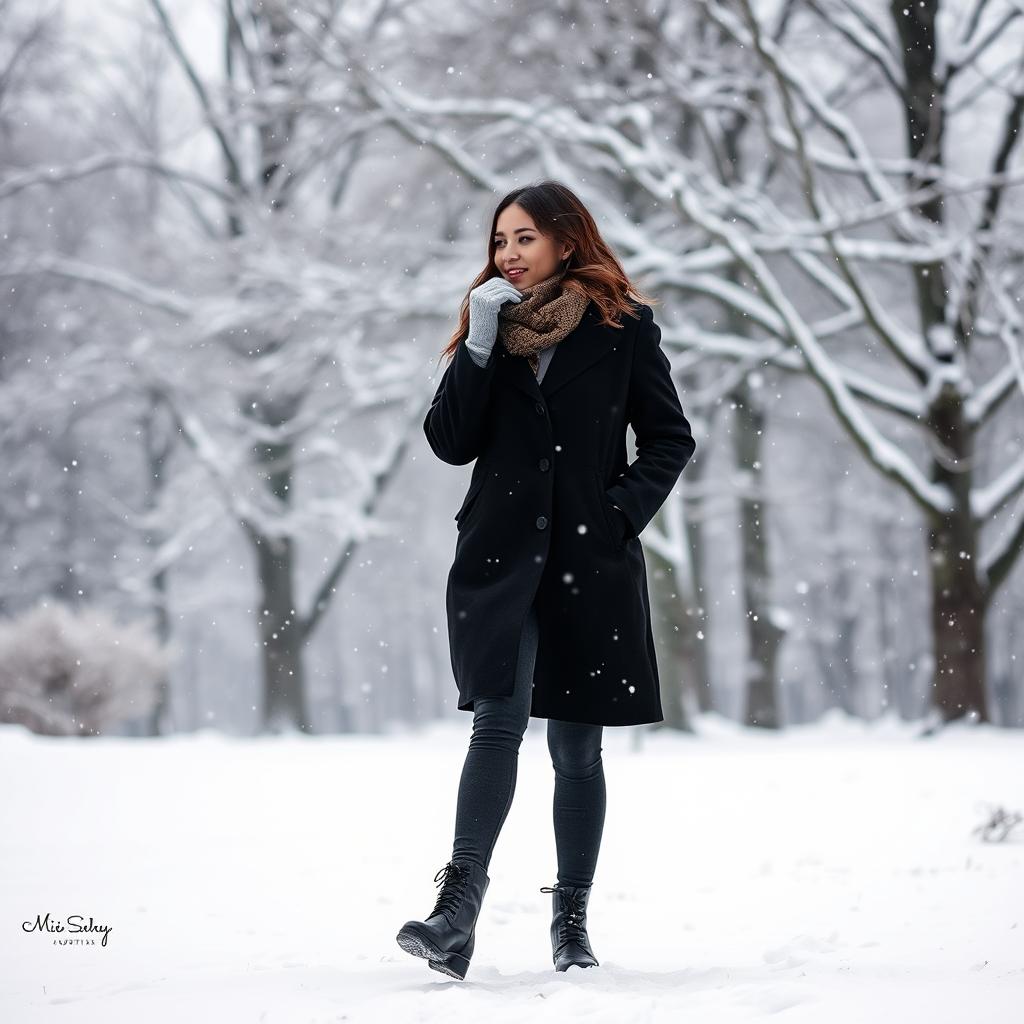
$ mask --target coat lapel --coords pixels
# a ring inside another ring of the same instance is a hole
[[[586,308],[578,326],[559,343],[542,381],[538,382],[526,358],[512,356],[501,346],[500,353],[508,366],[511,383],[535,400],[545,399],[607,354],[624,334],[624,329],[616,330],[600,324],[600,312],[592,300]]]

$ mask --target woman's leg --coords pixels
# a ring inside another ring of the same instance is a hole
[[[473,730],[460,781],[452,860],[471,860],[487,870],[496,841],[511,806],[516,784],[519,750],[529,720],[539,627],[532,606],[526,617],[521,635],[514,690],[511,696],[477,698],[474,702]]]
[[[601,752],[603,726],[569,722],[549,719],[547,733],[548,744],[555,773],[553,814],[558,866],[558,884],[573,886],[589,886],[593,880],[603,832],[606,808],[606,789]]]

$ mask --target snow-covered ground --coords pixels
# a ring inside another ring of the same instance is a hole
[[[985,843],[972,833],[993,804],[1024,812],[1024,735],[985,727],[955,727],[932,739],[914,739],[919,728],[890,720],[869,726],[839,717],[777,735],[753,734],[711,715],[700,720],[698,736],[645,735],[639,751],[633,729],[605,729],[608,818],[588,917],[599,968],[553,972],[548,937],[550,896],[537,890],[555,881],[551,808],[552,774],[541,721],[532,721],[522,748],[516,799],[493,857],[473,962],[465,982],[450,980],[398,949],[393,937],[405,920],[427,914],[436,896],[433,877],[450,855],[456,787],[471,723],[467,713],[459,721],[384,737],[236,740],[210,732],[163,741],[46,739],[0,725],[0,908],[0,1021],[9,1024],[43,1021],[180,1022],[489,1021],[688,1021],[696,1024],[767,1019],[830,1024],[1019,1022],[1024,1019],[1024,827],[1003,843]],[[77,914],[109,929],[106,945],[57,944],[74,936],[23,931],[21,923],[49,913],[53,922]]]

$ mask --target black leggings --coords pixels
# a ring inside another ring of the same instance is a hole
[[[452,860],[472,860],[487,870],[493,849],[514,797],[520,744],[528,724],[538,639],[538,624],[533,607],[527,615],[521,637],[514,690],[512,696],[475,698],[473,729],[459,787]],[[606,791],[601,754],[602,726],[548,719],[547,740],[555,774],[553,814],[559,884],[588,887],[593,881],[605,818]]]

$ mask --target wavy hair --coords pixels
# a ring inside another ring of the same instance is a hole
[[[601,323],[620,329],[619,314],[637,315],[629,299],[653,305],[656,301],[636,288],[601,235],[591,214],[574,192],[559,182],[548,179],[512,190],[501,199],[494,212],[489,236],[486,265],[471,284],[461,304],[458,326],[440,355],[453,356],[458,344],[469,335],[469,292],[491,278],[502,276],[495,264],[495,235],[498,217],[509,205],[516,204],[528,213],[541,234],[550,238],[559,246],[572,246],[561,286],[579,291],[594,301],[602,315]]]

